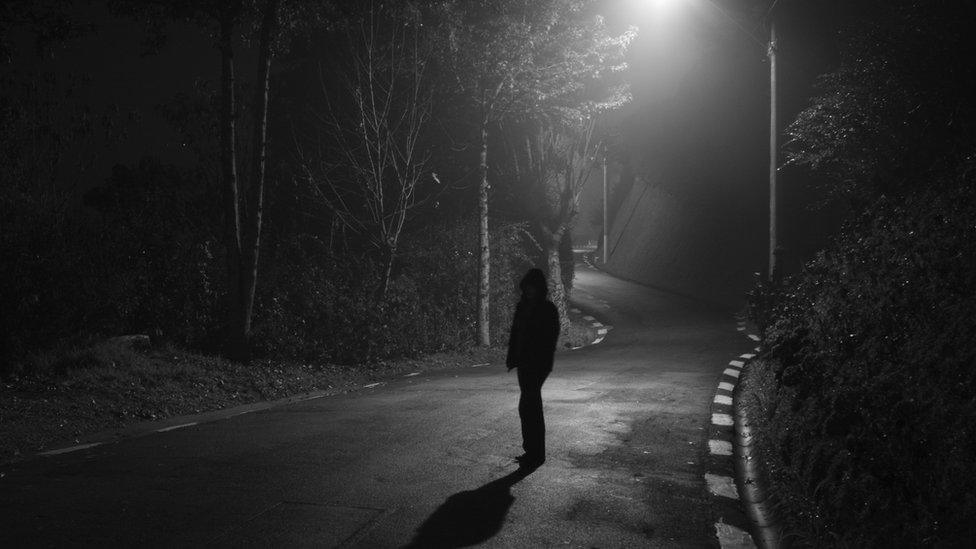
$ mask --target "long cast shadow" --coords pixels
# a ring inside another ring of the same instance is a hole
[[[522,467],[515,471],[473,490],[459,492],[450,496],[424,522],[417,530],[415,537],[404,549],[436,548],[452,548],[465,547],[481,543],[491,538],[500,531],[506,515],[514,499],[510,492],[510,488],[533,472],[534,468]]]

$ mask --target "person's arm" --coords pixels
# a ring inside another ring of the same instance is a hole
[[[506,366],[509,371],[517,367],[517,355],[518,339],[517,335],[518,325],[518,309],[516,309],[511,326],[506,359]]]
[[[549,322],[550,336],[551,346],[554,351],[557,343],[560,331],[560,320],[558,310],[555,305],[550,303],[549,312],[550,317]]]

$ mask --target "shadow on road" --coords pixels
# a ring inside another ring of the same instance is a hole
[[[459,492],[450,496],[418,529],[415,537],[404,549],[465,547],[481,543],[491,538],[500,531],[508,510],[515,498],[510,494],[510,488],[533,472],[534,468],[522,468],[473,490]]]

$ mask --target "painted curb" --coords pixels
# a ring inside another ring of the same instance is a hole
[[[569,310],[571,313],[580,315],[581,321],[588,324],[591,328],[595,330],[596,334],[593,340],[588,343],[579,346],[568,348],[569,351],[574,351],[594,346],[603,342],[613,328],[613,326],[602,322],[587,310],[581,308],[578,303],[570,303]]]
[[[743,354],[728,363],[719,376],[710,406],[711,418],[710,425],[707,430],[707,448],[708,454],[704,476],[707,489],[711,493],[718,516],[714,526],[719,545],[723,549],[755,549],[756,545],[751,531],[752,525],[744,507],[737,485],[733,458],[735,437],[733,400],[743,364],[742,358],[755,356],[750,354]]]
[[[733,396],[733,454],[737,489],[751,526],[751,534],[758,547],[765,549],[780,549],[790,546],[785,540],[783,528],[774,511],[775,500],[766,486],[758,449],[755,444],[755,431],[747,409],[741,403],[741,384],[737,384]],[[760,338],[747,329],[738,330],[753,341],[760,341]],[[743,362],[742,371],[748,376],[748,369],[755,357]],[[740,321],[739,328],[745,328],[745,323]]]

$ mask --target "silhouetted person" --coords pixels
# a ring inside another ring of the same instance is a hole
[[[540,269],[531,269],[522,279],[520,285],[522,295],[516,309],[511,330],[507,358],[507,369],[517,368],[518,380],[520,389],[519,410],[522,432],[524,454],[515,459],[521,464],[530,467],[537,467],[545,461],[545,430],[541,392],[542,385],[552,370],[555,348],[559,333],[559,317],[556,307],[547,297],[548,289],[545,276]]]

